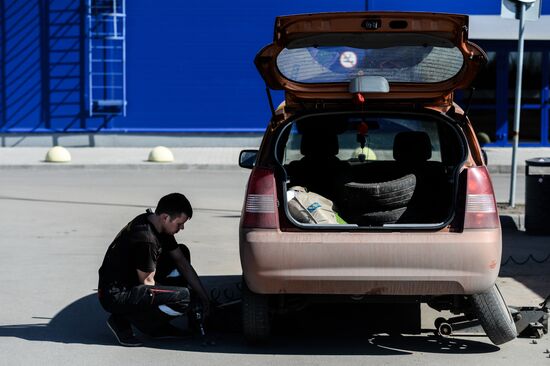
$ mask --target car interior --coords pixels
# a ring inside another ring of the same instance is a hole
[[[364,227],[380,227],[398,224],[419,224],[440,225],[451,219],[454,208],[459,170],[465,158],[465,140],[460,136],[459,128],[448,122],[421,117],[380,117],[343,114],[339,115],[310,117],[296,121],[285,136],[278,141],[285,144],[281,158],[286,175],[286,189],[299,185],[334,202],[333,208],[346,223]]]

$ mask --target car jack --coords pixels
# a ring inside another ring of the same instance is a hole
[[[543,335],[548,333],[548,328],[549,308],[545,306],[539,307],[509,307],[517,329],[518,337],[529,338],[541,338]]]
[[[472,318],[474,317],[463,315],[465,316],[459,316],[446,319],[442,317],[437,318],[434,323],[435,327],[435,334],[438,336],[448,336],[460,334],[465,333],[469,334],[476,333],[483,333],[483,330],[478,319]]]
[[[527,338],[539,338],[548,333],[548,321],[550,313],[549,309],[547,305],[548,298],[538,307],[509,307],[511,315],[514,320],[517,331],[518,337]],[[446,336],[462,334],[484,333],[479,320],[471,316],[464,315],[446,319],[441,317],[436,319],[434,323],[435,327],[435,334],[439,336]]]

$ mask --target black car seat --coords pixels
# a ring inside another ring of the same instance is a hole
[[[416,185],[414,193],[407,209],[399,221],[403,222],[426,223],[434,223],[444,221],[450,209],[450,186],[447,179],[444,166],[441,162],[433,161],[429,161],[432,156],[432,146],[430,138],[427,133],[419,131],[399,132],[394,138],[393,155],[399,166],[399,170],[405,173],[411,173],[415,175],[416,179]]]
[[[306,187],[309,191],[317,193],[333,201],[337,206],[341,200],[343,185],[350,181],[351,167],[349,163],[341,160],[336,156],[339,150],[338,136],[333,133],[322,131],[314,131],[310,130],[302,134],[300,149],[303,158],[288,164],[287,171],[289,182],[289,188],[296,185]]]

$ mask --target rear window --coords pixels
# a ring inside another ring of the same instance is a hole
[[[317,134],[317,130],[327,132],[332,130],[337,136],[338,141],[337,154],[338,159],[351,162],[362,160],[359,154],[363,154],[366,161],[394,161],[394,143],[397,135],[412,132],[419,132],[428,136],[426,140],[431,146],[431,156],[427,161],[443,162],[441,149],[440,128],[437,122],[429,120],[402,118],[379,118],[356,116],[323,116],[322,120],[308,119],[293,124],[284,152],[284,165],[304,157],[301,150],[302,140],[302,135],[309,133]],[[364,148],[362,148],[358,136],[359,125],[364,122],[368,126],[364,142]],[[322,155],[325,147],[320,144],[312,149]],[[315,151],[310,152],[315,156]]]
[[[283,49],[277,57],[277,66],[281,74],[286,78],[295,82],[306,83],[336,83],[347,82],[359,76],[381,76],[394,83],[436,83],[446,81],[460,72],[464,62],[462,53],[457,47],[450,45],[421,45],[409,45],[381,47],[367,49],[358,47],[340,46],[312,46]]]

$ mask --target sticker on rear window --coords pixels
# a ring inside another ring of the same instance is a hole
[[[339,61],[340,59],[340,64],[345,68],[352,68],[356,66],[357,64],[357,56],[354,52],[350,51],[344,51],[340,56]]]

